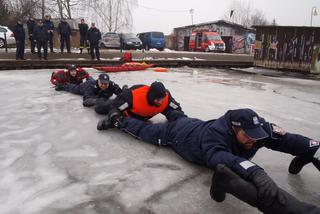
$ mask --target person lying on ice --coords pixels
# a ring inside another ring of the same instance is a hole
[[[89,73],[82,68],[78,67],[78,68],[74,65],[67,65],[67,71],[63,70],[59,70],[55,72],[52,73],[50,81],[55,87],[56,90],[59,90],[59,86],[63,85],[67,83],[77,84],[78,85],[81,83],[83,83],[83,80],[87,79],[90,77]]]
[[[123,92],[114,99],[109,102],[98,102],[95,107],[95,111],[100,114],[106,114],[112,109],[117,109],[127,116],[142,120],[147,120],[160,113],[167,117],[167,112],[171,110],[177,110],[182,111],[180,104],[172,97],[169,91],[164,87],[163,83],[155,81],[150,86],[144,85],[135,85],[130,88],[123,89]]]
[[[155,124],[149,123],[128,117],[124,117],[117,111],[110,111],[106,119],[98,123],[97,130],[104,130],[115,127],[129,134],[149,143],[161,146],[167,146],[171,148],[183,158],[194,163],[206,166],[214,170],[210,193],[211,197],[217,202],[221,202],[225,199],[226,193],[230,193],[239,199],[257,208],[264,213],[309,213],[320,213],[320,209],[313,205],[302,202],[280,188],[275,183],[262,168],[250,160],[260,148],[265,147],[274,150],[287,153],[310,160],[320,171],[320,155],[319,142],[301,135],[286,132],[281,128],[274,124],[266,121],[251,109],[228,110],[222,117],[215,120],[205,121],[188,117],[181,112],[172,110],[167,114],[171,122]]]
[[[88,107],[94,106],[99,100],[103,100],[103,102],[104,102],[110,98],[113,94],[118,95],[122,92],[122,89],[117,84],[110,80],[108,75],[104,73],[100,74],[97,80],[95,80],[91,77],[85,82],[78,85],[76,84],[67,83],[62,85],[59,85],[59,90],[63,90],[76,94],[83,95],[83,106]]]

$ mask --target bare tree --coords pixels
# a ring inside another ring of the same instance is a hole
[[[132,24],[132,8],[135,4],[137,0],[87,0],[86,5],[94,11],[97,17],[101,20],[107,31],[112,32],[118,32],[119,30],[131,28]]]
[[[10,16],[10,13],[7,2],[4,0],[0,0],[0,23],[5,24],[7,24],[8,21]]]
[[[38,16],[41,12],[41,0],[4,0],[5,4],[6,2],[7,10],[8,10],[10,14],[8,22],[9,22],[9,25],[11,25],[19,19],[25,19],[29,16],[34,16],[32,17]]]
[[[251,5],[249,1],[245,0],[242,0],[238,1],[234,0],[230,5],[229,10],[225,13],[224,18],[226,20],[242,25],[246,27],[250,27],[253,25],[263,25],[268,24],[268,22],[263,12],[259,10],[256,9],[254,10]],[[234,11],[231,14],[230,11]]]

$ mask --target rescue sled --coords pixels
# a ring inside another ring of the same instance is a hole
[[[129,63],[125,63],[119,66],[110,66],[96,67],[92,67],[95,69],[107,72],[114,72],[131,71],[137,71],[144,70],[153,66],[153,64],[140,63],[136,62],[127,62]]]

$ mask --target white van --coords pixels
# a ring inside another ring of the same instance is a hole
[[[5,45],[5,36],[6,34],[6,38],[7,44],[8,46],[15,45],[16,43],[13,32],[7,27],[5,26],[1,26],[0,24],[0,48],[3,48]]]

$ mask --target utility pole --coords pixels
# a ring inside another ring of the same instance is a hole
[[[192,26],[193,24],[193,19],[194,9],[192,7],[189,11],[191,15],[191,16]]]
[[[313,6],[311,10],[311,17],[310,26],[312,26],[312,24],[313,16],[317,16],[317,10],[316,6]]]

